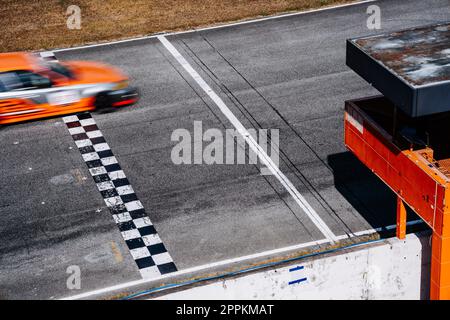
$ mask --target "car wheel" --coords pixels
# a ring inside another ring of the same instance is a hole
[[[106,109],[111,107],[111,103],[107,93],[101,93],[97,95],[95,101],[95,105],[96,109]]]

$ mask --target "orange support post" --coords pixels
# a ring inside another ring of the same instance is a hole
[[[450,300],[450,212],[445,212],[438,223],[438,227],[433,231],[432,240],[431,270],[430,299],[435,300]]]
[[[400,197],[401,196],[397,196],[397,217],[396,232],[396,236],[400,239],[405,239],[406,235],[406,228],[407,214],[405,205],[403,201]]]

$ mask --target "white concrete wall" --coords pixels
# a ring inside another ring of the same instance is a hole
[[[426,298],[428,291],[429,255],[429,248],[428,236],[409,234],[404,242],[395,238],[387,239],[383,242],[355,248],[346,252],[338,252],[331,255],[314,257],[304,261],[300,260],[291,265],[239,276],[166,294],[157,299],[415,299]],[[307,279],[296,284],[291,282],[303,278]]]

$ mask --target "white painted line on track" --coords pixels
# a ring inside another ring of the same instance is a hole
[[[364,0],[361,1],[345,4],[330,6],[322,8],[289,13],[282,14],[266,17],[247,20],[229,23],[220,24],[220,25],[199,28],[182,31],[170,32],[139,37],[94,44],[89,45],[85,45],[67,48],[54,49],[53,52],[60,52],[83,49],[88,48],[98,47],[117,44],[130,42],[155,38],[161,35],[167,36],[172,35],[177,35],[198,32],[211,30],[225,28],[235,26],[243,25],[288,17],[292,16],[296,16],[331,10],[359,5],[368,3],[372,3],[379,0]]]
[[[388,225],[390,226],[381,227],[355,232],[349,235],[343,235],[337,236],[337,240],[342,240],[347,238],[350,237],[350,238],[359,236],[368,235],[386,230],[388,231],[396,228],[396,225]],[[423,222],[423,221],[419,219],[417,220],[410,221],[406,223],[407,226],[411,226],[424,223]]]
[[[278,167],[251,135],[223,101],[204,80],[193,68],[189,63],[167,39],[163,36],[158,36],[158,38],[168,51],[189,74],[201,88],[213,101],[221,111],[245,140],[261,161],[272,173],[280,182],[291,195],[300,207],[326,238],[332,241],[336,241],[336,236],[332,231],[320,217],[318,214],[300,193],[287,177],[284,175]]]
[[[331,242],[327,239],[320,239],[322,240],[313,241],[262,252],[255,254],[238,257],[215,262],[177,271],[173,273],[150,279],[144,279],[127,282],[112,286],[75,295],[64,298],[61,300],[70,300],[83,299],[98,295],[105,294],[109,292],[130,288],[134,286],[169,278],[213,268],[254,259],[261,258],[277,254],[281,254],[317,245],[321,245]],[[337,236],[337,239],[341,240],[357,236],[368,235],[384,230],[391,230],[396,228],[396,224],[387,226],[355,232],[349,235],[346,234]],[[422,224],[423,222],[421,219],[407,222],[407,226]]]

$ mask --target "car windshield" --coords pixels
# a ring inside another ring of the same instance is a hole
[[[67,67],[58,62],[54,61],[50,62],[46,62],[42,63],[42,66],[56,73],[65,77],[73,79],[75,77],[74,76],[71,70]]]
[[[51,62],[50,64],[49,62],[50,68],[53,71],[69,78],[73,78],[73,75],[70,69],[63,65],[57,62]]]

